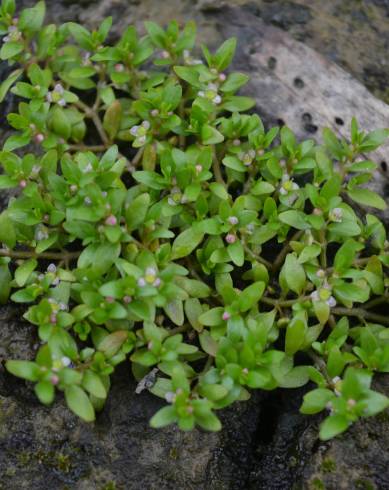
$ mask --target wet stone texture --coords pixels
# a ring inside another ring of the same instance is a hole
[[[114,376],[112,389],[106,406],[94,425],[85,424],[67,410],[61,397],[49,408],[38,404],[31,385],[8,375],[0,365],[0,489],[74,490],[155,490],[242,490],[382,490],[389,489],[389,417],[387,413],[358,423],[342,437],[326,443],[320,442],[317,435],[320,417],[301,416],[298,410],[305,390],[279,390],[273,393],[256,393],[249,402],[237,404],[223,413],[223,430],[218,435],[198,431],[183,434],[173,427],[158,431],[149,429],[148,421],[162,403],[147,393],[135,394],[135,385],[127,363]],[[292,38],[303,42],[343,68],[381,99],[388,102],[389,62],[387,56],[389,44],[389,2],[385,0],[333,0],[325,2],[317,0],[164,0],[162,9],[160,0],[47,0],[49,21],[53,22],[78,21],[95,27],[106,15],[112,15],[117,34],[129,23],[136,24],[141,30],[143,21],[149,19],[164,23],[173,18],[183,21],[193,18],[198,23],[201,41],[215,46],[231,34],[239,37],[239,47],[235,67],[258,77],[255,57],[256,43],[261,37],[261,25],[271,25],[288,32]],[[32,358],[39,345],[33,327],[22,321],[23,310],[12,306],[0,307],[0,361],[10,358]],[[1,105],[0,122],[3,129],[0,139],[5,138],[4,117],[14,102],[9,98]],[[316,114],[304,115],[305,130],[312,135]],[[260,106],[260,113],[268,124],[277,122],[277,116]],[[383,376],[377,382],[377,389],[389,394],[389,380]],[[251,94],[259,98],[260,83],[249,87]],[[8,199],[4,194],[0,196],[0,210]],[[17,5],[32,5],[32,0],[20,0]],[[270,60],[269,70],[274,69],[275,60]]]

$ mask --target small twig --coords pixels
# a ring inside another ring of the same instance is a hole
[[[324,269],[328,268],[327,267],[327,245],[325,237],[325,232],[322,230],[321,229],[319,233],[321,248],[320,258],[321,266]]]
[[[39,259],[60,260],[70,260],[78,258],[81,252],[47,252],[37,253],[34,251],[17,251],[5,249],[0,249],[0,256],[5,257],[9,257],[17,259],[24,259],[35,258]]]
[[[389,325],[389,317],[387,316],[373,313],[361,308],[352,308],[336,307],[331,309],[331,312],[336,315],[352,316],[357,317],[364,320],[378,322],[382,324]]]
[[[300,298],[288,300],[284,300],[280,299],[279,300],[271,298],[264,296],[266,297],[262,297],[259,301],[272,306],[277,307],[290,307],[297,303],[301,301],[306,301],[310,299],[310,297],[309,296],[305,296]]]
[[[259,262],[263,264],[269,269],[271,269],[273,265],[273,264],[268,261],[255,253],[245,244],[243,244],[244,250],[253,258]]]
[[[145,148],[144,146],[142,147],[140,147],[135,155],[131,161],[131,166],[132,164],[135,168],[143,156]]]
[[[90,151],[94,152],[105,151],[108,147],[105,145],[92,145],[72,144],[73,145],[68,145],[68,149],[71,151]]]
[[[333,381],[329,375],[328,373],[326,364],[324,360],[320,357],[311,349],[307,352],[309,356],[313,361],[316,367],[321,373],[324,377],[329,385],[332,387],[333,385]]]
[[[223,178],[219,161],[216,155],[216,151],[214,146],[212,147],[213,151],[213,161],[212,166],[216,181],[221,184],[225,187],[227,188],[227,185]]]
[[[364,307],[364,309],[369,309],[379,305],[386,302],[389,302],[389,296],[388,294],[384,294],[384,295],[378,297],[371,300],[363,305]]]
[[[283,263],[286,256],[291,249],[290,242],[298,240],[303,233],[303,231],[299,230],[292,236],[290,240],[287,240],[287,242],[284,246],[283,248],[277,256],[271,268],[273,273],[277,271],[281,266]]]
[[[366,265],[371,258],[372,257],[367,257],[363,258],[357,259],[353,261],[352,266],[361,265]],[[333,272],[334,271],[334,267],[332,266],[333,267],[328,267],[326,270],[327,274],[329,274]]]

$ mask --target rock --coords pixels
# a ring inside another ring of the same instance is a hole
[[[261,394],[257,393],[249,402],[238,404],[222,413],[224,429],[219,433],[209,433],[199,430],[186,433],[179,431],[177,427],[169,427],[163,430],[152,430],[148,424],[149,418],[165,403],[148,393],[135,394],[136,384],[130,373],[130,366],[126,364],[121,366],[114,377],[113,384],[106,406],[94,424],[85,424],[66,408],[63,398],[59,395],[53,406],[47,407],[40,404],[33,393],[32,385],[12,377],[2,367],[0,374],[0,490],[8,488],[43,490],[49,489],[106,490],[138,490],[141,486],[149,490],[181,488],[222,490],[243,488],[252,462],[252,452],[260,409]],[[32,359],[39,344],[35,334],[35,327],[20,321],[20,308],[6,307],[0,309],[0,360],[12,358]]]

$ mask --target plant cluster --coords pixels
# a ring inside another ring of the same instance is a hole
[[[197,425],[212,431],[222,427],[215,411],[250,397],[249,389],[297,388],[311,382],[315,387],[305,395],[301,411],[308,414],[327,411],[319,433],[323,440],[333,437],[361,417],[374,415],[388,407],[388,398],[371,388],[373,372],[389,372],[389,318],[382,309],[388,301],[389,248],[384,224],[373,214],[357,212],[359,204],[384,210],[384,199],[365,187],[377,165],[363,156],[383,143],[389,133],[387,129],[364,133],[353,119],[350,140],[338,139],[330,129],[323,130],[324,144],[319,147],[312,139],[299,143],[287,127],[266,130],[257,114],[241,114],[254,106],[254,100],[234,93],[249,80],[246,74],[227,71],[235,51],[236,39],[228,39],[213,54],[203,45],[201,60],[193,56],[196,28],[191,21],[181,29],[173,20],[165,31],[155,23],[145,22],[147,34],[142,37],[130,26],[116,42],[105,42],[112,23],[108,17],[95,32],[75,23],[44,25],[45,6],[43,1],[15,16],[14,0],[1,1],[0,32],[4,37],[0,55],[13,69],[0,87],[1,101],[9,90],[20,99],[17,111],[6,116],[15,132],[6,140],[1,155],[0,189],[16,189],[0,217],[0,300],[29,305],[24,318],[35,326],[41,343],[35,360],[7,360],[8,371],[35,384],[36,397],[44,404],[52,403],[57,389],[63,392],[69,408],[86,421],[92,421],[108,395],[110,376],[118,364],[129,360],[140,391],[145,388],[168,402],[150,421],[154,428],[176,423],[185,431]]]

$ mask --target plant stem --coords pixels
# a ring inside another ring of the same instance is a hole
[[[389,325],[389,317],[385,315],[376,314],[368,311],[362,308],[354,308],[336,307],[331,309],[331,313],[338,315],[353,316],[361,318],[365,320],[369,320],[381,323],[382,324]]]
[[[105,145],[90,145],[76,144],[72,144],[74,145],[69,145],[69,150],[74,151],[90,151],[94,152],[105,151],[108,147]]]
[[[272,268],[272,264],[268,261],[255,253],[244,243],[243,244],[244,250],[253,258],[259,262],[263,264],[268,268]]]
[[[60,260],[70,260],[78,258],[81,252],[47,252],[37,253],[34,251],[17,251],[5,249],[0,249],[0,256],[5,257],[9,257],[17,259],[24,259],[35,258],[39,259]]]
[[[387,293],[375,298],[364,304],[364,309],[369,309],[376,306],[386,302],[389,302],[389,297],[388,293]]]
[[[320,230],[319,235],[321,247],[320,260],[322,269],[326,269],[327,267],[327,245],[325,237],[325,232],[322,230]]]
[[[212,147],[213,155],[213,161],[212,166],[215,177],[217,182],[221,184],[225,187],[227,187],[227,185],[224,180],[221,171],[221,169],[219,161],[216,155],[216,151],[214,146]]]
[[[332,387],[333,386],[333,382],[331,378],[328,373],[325,361],[319,356],[311,349],[308,352],[309,357],[314,361],[315,367],[319,370],[326,380],[328,384]]]
[[[271,269],[273,273],[277,271],[282,265],[286,256],[291,249],[290,242],[293,241],[298,240],[303,233],[303,231],[299,230],[292,236],[290,240],[287,241],[283,248],[277,256],[271,268]]]
[[[310,297],[308,296],[300,298],[288,300],[279,300],[270,298],[265,296],[266,297],[262,297],[259,301],[272,306],[279,307],[290,307],[294,305],[296,303],[302,301],[306,301],[310,299]]]
[[[74,104],[84,111],[85,115],[90,118],[91,118],[104,145],[109,146],[110,142],[108,137],[106,134],[99,116],[97,112],[96,111],[92,109],[80,100]]]
[[[366,257],[364,258],[356,259],[353,263],[352,265],[354,266],[357,265],[363,265],[367,264],[371,257]],[[326,271],[328,274],[333,272],[334,271],[334,267],[333,266],[327,268]]]
[[[144,152],[145,147],[143,146],[144,147],[140,147],[135,155],[131,161],[131,163],[134,167],[138,164],[142,157]]]

